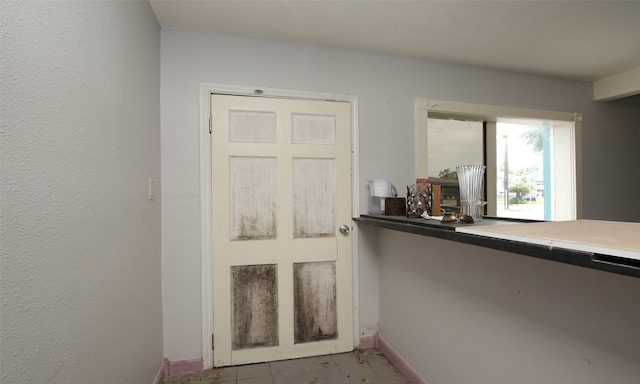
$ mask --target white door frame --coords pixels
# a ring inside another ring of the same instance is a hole
[[[351,162],[352,166],[352,217],[357,217],[359,213],[359,171],[358,98],[354,95],[349,95],[266,88],[261,88],[214,83],[200,83],[200,203],[201,225],[201,267],[202,301],[202,350],[203,368],[208,369],[213,367],[212,337],[213,333],[213,292],[212,227],[211,204],[212,195],[211,186],[211,141],[209,131],[211,105],[210,100],[210,94],[215,93],[235,95],[299,99],[326,100],[349,102],[351,106],[352,152]],[[357,226],[351,225],[353,277],[353,347],[359,346],[359,309],[358,236]]]

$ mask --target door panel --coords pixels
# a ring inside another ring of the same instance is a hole
[[[334,159],[306,159],[293,158],[293,182],[294,238],[321,237],[330,237],[335,235],[336,221],[335,215],[336,205],[336,167]]]
[[[231,266],[232,282],[232,318],[233,330],[232,349],[238,349],[278,345],[278,334],[277,269],[276,265]]]
[[[230,221],[230,240],[272,239],[277,237],[277,219],[276,215],[277,209],[277,179],[276,175],[277,165],[277,158],[267,157],[229,157],[230,173]]]
[[[335,262],[315,262],[311,263],[294,263],[294,300],[295,322],[295,343],[300,343],[320,340],[337,338],[336,288],[335,279]]]
[[[339,232],[338,227],[343,224],[351,225],[351,146],[350,107],[349,103],[212,95],[213,132],[212,137],[212,186],[214,309],[214,366],[225,366],[348,351],[353,349],[351,237]]]
[[[325,115],[300,114],[294,113],[292,116],[292,133],[293,135],[292,142],[298,144],[335,144],[335,127],[336,123],[335,116]]]
[[[236,111],[229,111],[229,142],[259,142],[272,143],[276,141],[276,120],[277,116],[275,112],[261,111]]]

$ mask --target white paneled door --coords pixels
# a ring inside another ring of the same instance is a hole
[[[212,172],[214,352],[214,366],[225,366],[342,352],[353,349],[352,297],[351,212],[351,121],[349,103],[311,100],[299,100],[244,96],[212,95]]]

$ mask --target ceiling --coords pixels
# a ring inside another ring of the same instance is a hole
[[[289,1],[149,0],[162,27],[197,30],[357,49],[420,58],[572,79],[593,81],[640,68],[640,1],[521,1],[429,1],[425,0],[403,1],[396,0],[382,1],[361,0],[341,1]]]

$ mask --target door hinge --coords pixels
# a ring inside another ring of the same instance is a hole
[[[209,133],[212,134],[212,118],[210,115],[209,122]]]
[[[211,345],[213,351],[214,349],[214,336],[212,333],[211,338]]]

